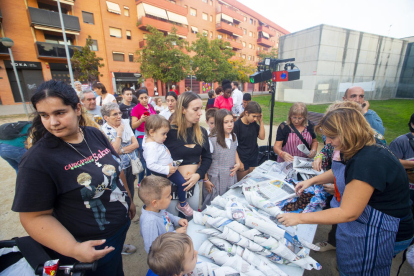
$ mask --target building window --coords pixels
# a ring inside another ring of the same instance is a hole
[[[191,16],[195,16],[196,17],[197,16],[197,12],[196,9],[190,8],[190,14]]]
[[[113,60],[116,61],[120,61],[124,62],[125,61],[124,57],[124,53],[122,52],[113,52]]]
[[[279,44],[280,43],[276,43],[276,48],[278,48]]]
[[[129,62],[133,62],[134,60],[134,55],[131,53],[129,53]]]
[[[214,32],[210,31],[210,38],[213,38],[213,33]]]
[[[210,15],[210,21],[213,22],[213,17],[214,16]]]
[[[213,0],[209,0],[211,1],[209,3],[211,7],[213,4]]]
[[[253,35],[251,31],[249,33],[250,38],[251,37],[253,36]]]
[[[246,59],[246,55],[244,53],[242,56],[243,59]]]
[[[90,46],[90,50],[93,51],[98,51],[98,45],[97,40],[93,40],[92,38],[92,45]]]
[[[253,25],[253,20],[254,19],[250,18],[250,24]]]
[[[115,14],[119,14],[119,15],[121,14],[121,10],[120,9],[119,4],[108,1],[106,1],[107,5],[107,8],[108,12],[115,13]]]
[[[244,22],[248,21],[247,20],[247,17],[245,15],[244,17]]]
[[[202,0],[202,2],[207,3],[208,3],[208,0]]]
[[[246,42],[243,41],[242,44],[245,49],[246,46]]]
[[[198,28],[196,27],[191,26],[191,33],[196,34],[198,33]]]
[[[245,29],[243,29],[243,34],[246,35],[247,34],[247,30]]]
[[[252,44],[249,43],[249,49],[252,49]]]
[[[255,49],[255,45],[253,43],[252,47],[253,51]]]
[[[249,54],[248,59],[250,62],[251,60],[251,56]]]
[[[131,40],[131,31],[130,30],[126,30],[126,35],[127,39]]]
[[[110,27],[109,26],[110,36],[113,37],[122,38],[122,30],[118,28]]]
[[[129,7],[125,6],[124,7],[124,16],[128,16],[129,18]]]
[[[208,14],[206,13],[202,13],[202,19],[207,21],[208,19]]]
[[[217,37],[219,38],[217,39],[222,39],[222,35],[219,34]]]
[[[183,5],[185,6],[183,7],[187,9],[189,7],[187,5]]]
[[[203,30],[203,36],[207,37],[208,35],[208,31],[207,30]]]
[[[93,13],[86,12],[82,11],[83,22],[85,23],[94,25],[94,20]]]

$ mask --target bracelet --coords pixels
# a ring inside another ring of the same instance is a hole
[[[281,154],[284,153],[284,151],[281,151],[279,155],[279,156],[283,155]]]
[[[203,183],[205,183],[210,180],[208,179],[204,180],[203,179]]]
[[[323,154],[319,153],[320,154],[316,155],[314,159],[318,158],[323,159]]]
[[[116,136],[116,138],[121,138],[122,140],[122,136]]]
[[[309,152],[316,152],[316,150],[312,150]]]

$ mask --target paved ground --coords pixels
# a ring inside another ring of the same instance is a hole
[[[0,240],[27,235],[20,223],[18,214],[11,211],[11,206],[13,201],[15,186],[15,171],[4,160],[0,158],[0,183],[2,187],[2,191],[0,194]],[[142,203],[137,196],[137,190],[134,200],[137,210],[137,216],[133,221],[127,235],[126,243],[132,244],[139,249],[135,254],[123,257],[125,275],[137,276],[146,275],[148,268],[146,260],[147,256],[140,233],[139,222],[139,217],[141,213]],[[336,269],[336,255],[334,250],[326,253],[312,252],[311,256],[320,263],[324,268],[320,271],[305,271],[304,275],[309,276],[324,276],[339,275]],[[320,225],[317,230],[314,242],[325,241],[330,228],[330,226]],[[24,113],[23,108],[18,106],[11,108],[7,106],[0,106],[0,115],[15,114],[20,114]],[[26,116],[22,115],[13,116],[0,117],[0,125],[7,122],[22,120],[27,120]],[[395,275],[401,262],[402,252],[393,260],[391,275]],[[414,275],[414,270],[406,262],[403,266],[400,275]],[[275,126],[272,141],[275,140],[277,126]],[[267,142],[267,137],[265,141],[259,141],[259,145],[265,145]],[[203,119],[200,125],[207,127]],[[268,135],[268,126],[266,126],[266,138]],[[319,145],[319,150],[322,146],[323,145]]]

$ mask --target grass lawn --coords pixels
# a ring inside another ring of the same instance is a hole
[[[400,99],[394,99],[390,100],[374,100],[370,101],[370,109],[374,110],[379,115],[383,122],[385,129],[385,137],[388,144],[397,137],[410,131],[409,130],[407,125],[411,116],[414,112],[414,100]],[[288,112],[293,103],[275,102],[274,113],[274,124],[277,125],[286,120]],[[254,96],[253,100],[258,102],[261,105],[264,116],[265,125],[270,123],[270,114],[271,104],[270,106],[271,94],[263,96]],[[307,105],[309,111],[324,113],[329,105],[327,104],[323,104],[319,105]]]

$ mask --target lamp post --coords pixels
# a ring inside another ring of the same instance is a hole
[[[192,68],[193,61],[191,59],[190,61],[190,69],[191,77],[190,75],[191,79],[191,91],[193,91],[192,86],[193,75]]]
[[[71,64],[71,60],[68,47],[66,36],[64,23],[62,13],[61,11],[60,0],[57,0],[57,3],[59,14],[62,30],[62,34],[63,34],[65,50],[67,58],[68,68],[70,76],[71,82],[72,87],[74,88],[74,80],[72,68]]]
[[[11,62],[16,79],[19,91],[22,101],[24,109],[26,116],[29,116],[26,104],[22,90],[18,74],[14,60],[11,48],[14,44],[13,40],[9,38],[5,37],[4,36],[1,40],[1,42],[4,46],[8,48],[9,53],[11,60]]]

